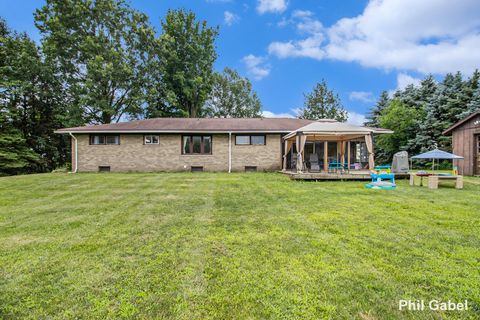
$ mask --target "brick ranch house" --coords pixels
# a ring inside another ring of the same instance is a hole
[[[272,171],[297,168],[297,153],[295,141],[286,141],[284,137],[308,125],[324,122],[329,125],[335,124],[364,131],[371,135],[376,129],[349,125],[330,120],[322,120],[316,121],[300,119],[280,118],[156,118],[136,121],[59,129],[56,133],[69,134],[72,142],[72,172],[83,172],[112,171],[116,172],[139,171],[151,172],[158,171]],[[345,157],[345,145],[341,145],[337,133],[330,138],[322,138],[326,141],[300,139],[301,151],[308,171],[308,155],[315,153],[322,159],[338,159],[341,152]],[[349,163],[364,169],[369,164],[369,156],[373,158],[373,152],[368,152],[363,136],[358,136],[348,143]],[[296,137],[302,132],[295,132]]]

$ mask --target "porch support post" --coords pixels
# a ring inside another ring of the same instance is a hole
[[[328,170],[328,141],[324,141],[324,168],[323,168],[326,173]]]
[[[288,149],[288,140],[285,140],[284,143],[284,149],[283,160],[282,171],[286,171],[287,163],[287,155],[289,150]]]
[[[341,160],[342,166],[344,165],[345,161],[345,142],[343,139],[341,142]]]
[[[350,150],[350,141],[348,141],[347,144],[347,169],[349,172],[350,168],[350,160],[351,162],[350,157],[351,157]]]
[[[365,136],[365,140],[368,152],[369,168],[369,170],[373,170],[375,166],[374,163],[373,143],[372,139],[372,135],[371,133]]]

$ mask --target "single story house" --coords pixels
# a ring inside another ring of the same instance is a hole
[[[456,123],[442,133],[445,134],[452,134],[452,148],[454,154],[464,157],[464,160],[454,160],[454,165],[458,167],[460,172],[464,175],[472,176],[473,175],[480,175],[480,111],[477,111]]]
[[[346,158],[353,169],[367,169],[373,165],[373,150],[372,137],[373,133],[386,133],[386,130],[352,125],[327,119],[315,121],[302,119],[278,118],[156,118],[152,119],[60,129],[55,132],[70,135],[72,142],[72,172],[120,171],[247,171],[309,170],[309,154],[317,154],[322,163],[322,168],[326,168],[327,162]]]

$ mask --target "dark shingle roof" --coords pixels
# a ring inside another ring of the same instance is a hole
[[[288,118],[154,118],[149,119],[126,122],[96,125],[82,126],[84,127],[65,128],[57,130],[57,133],[82,132],[86,133],[97,132],[194,132],[256,132],[289,132],[313,122],[312,120]]]

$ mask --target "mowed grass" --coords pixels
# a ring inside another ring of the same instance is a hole
[[[63,319],[123,318],[154,319],[471,319],[480,318],[480,178],[466,178],[464,190],[455,190],[451,185],[435,190],[408,186],[408,181],[399,181],[396,191],[366,190],[363,182],[295,182],[280,174],[271,173],[241,174],[206,173],[132,174],[48,174],[0,178],[0,318]],[[469,301],[469,310],[464,312],[426,311],[398,311],[399,299]]]

